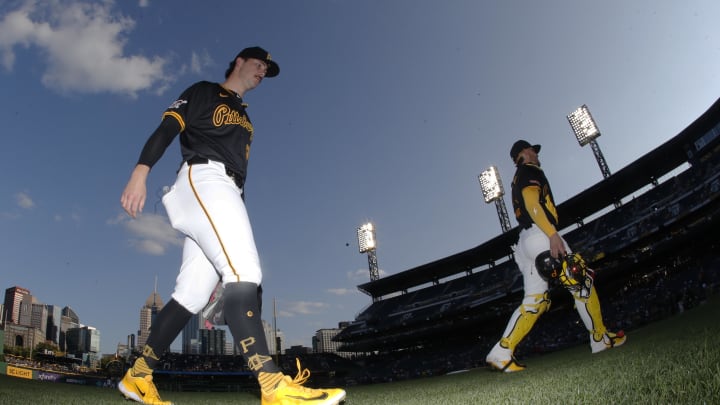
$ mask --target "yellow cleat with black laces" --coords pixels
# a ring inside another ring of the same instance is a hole
[[[346,394],[344,390],[338,388],[316,389],[310,388],[303,386],[310,376],[310,371],[307,369],[302,369],[299,360],[297,360],[298,374],[293,378],[284,374],[274,389],[267,391],[263,390],[261,402],[262,405],[295,405],[299,404],[316,405],[334,405],[338,404],[345,399]]]

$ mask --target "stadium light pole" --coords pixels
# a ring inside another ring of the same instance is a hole
[[[582,148],[589,143],[604,178],[612,176],[610,170],[596,140],[601,134],[587,106],[584,104],[567,116],[567,119],[577,140]],[[621,201],[615,201],[614,205],[617,208],[621,206]]]
[[[372,223],[369,222],[357,228],[357,235],[359,247],[359,251],[361,254],[366,253],[368,258],[368,262],[370,275],[370,280],[374,281],[379,279],[379,273],[376,254],[376,246],[375,229]]]
[[[568,121],[581,147],[590,144],[600,168],[604,178],[610,177],[611,173],[602,153],[595,139],[601,135],[599,130],[587,106],[583,105],[567,116]]]
[[[495,166],[491,166],[491,167],[482,172],[478,177],[485,202],[488,203],[494,202],[500,222],[503,234],[511,229],[509,217],[503,197],[504,195],[504,190],[498,170]]]

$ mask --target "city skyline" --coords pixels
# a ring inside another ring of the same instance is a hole
[[[177,353],[197,354],[201,330],[213,329],[223,331],[228,348],[233,346],[232,336],[224,326],[213,325],[203,318],[201,313],[194,315],[171,346],[169,351]],[[128,332],[125,341],[118,342],[112,352],[98,352],[102,355],[117,353],[127,347],[141,348],[145,341],[138,332],[143,331],[148,332],[151,326],[153,306],[157,312],[162,308],[162,298],[157,291],[156,286],[145,301],[140,307],[138,329]],[[101,335],[103,331],[81,321],[81,316],[77,314],[68,306],[64,306],[44,303],[40,298],[32,294],[32,290],[21,286],[14,286],[3,289],[4,293],[2,308],[7,309],[7,291],[14,289],[18,289],[32,298],[33,302],[48,308],[46,318],[51,317],[53,312],[58,312],[58,317],[61,310],[70,310],[78,320],[78,326],[90,328],[98,331]],[[281,351],[290,348],[284,345],[284,333],[280,330],[276,330],[268,320],[262,319],[263,327],[269,347],[269,351],[273,355],[277,353],[275,338],[279,338],[282,346]],[[10,323],[26,326],[31,326],[31,322],[14,322]],[[8,319],[2,316],[0,324],[4,327]],[[57,329],[58,341],[48,339],[59,346],[59,334],[61,330]],[[51,333],[43,329],[42,331],[46,336]],[[316,330],[311,339],[317,335]]]

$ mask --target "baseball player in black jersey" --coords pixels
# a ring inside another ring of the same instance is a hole
[[[241,349],[248,366],[260,384],[262,405],[321,404],[337,404],[346,397],[343,389],[311,389],[303,386],[310,372],[302,369],[298,360],[298,373],[295,379],[283,374],[270,356],[260,316],[262,274],[257,251],[243,198],[243,191],[254,128],[248,116],[243,98],[246,92],[258,86],[264,78],[278,76],[280,67],[263,48],[251,47],[243,50],[231,61],[223,83],[199,82],[189,87],[164,112],[161,123],[147,141],[121,198],[122,207],[133,219],[142,211],[146,198],[146,180],[152,166],[159,160],[179,132],[182,160],[175,183],[162,199],[172,226],[185,235],[181,267],[172,297],[155,318],[141,357],[136,360],[118,385],[124,397],[146,404],[172,404],[161,399],[152,381],[152,372],[160,358],[194,314],[205,308],[219,281],[224,286],[222,314],[235,342]]]
[[[502,336],[486,357],[487,363],[493,368],[506,372],[524,371],[525,366],[518,363],[514,356],[514,350],[531,329],[537,320],[550,306],[548,291],[550,282],[563,285],[573,296],[578,314],[589,332],[591,351],[595,353],[624,344],[626,338],[623,330],[616,333],[608,331],[603,322],[599,300],[592,280],[592,270],[588,269],[579,254],[571,252],[566,242],[558,232],[558,216],[550,185],[540,165],[538,157],[541,145],[533,145],[522,139],[513,144],[509,155],[517,167],[512,183],[512,202],[515,215],[521,229],[514,256],[523,277],[525,297],[512,315]]]

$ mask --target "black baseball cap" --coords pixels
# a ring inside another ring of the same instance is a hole
[[[276,62],[272,60],[270,53],[260,47],[250,47],[242,50],[230,63],[229,67],[226,71],[225,76],[227,78],[235,67],[236,59],[241,56],[244,59],[252,58],[260,60],[267,64],[267,71],[264,77],[276,77],[279,73],[279,66]]]
[[[517,140],[512,146],[510,152],[510,156],[513,162],[517,163],[518,156],[522,150],[532,147],[538,154],[542,146],[538,144],[532,145],[526,140]]]

